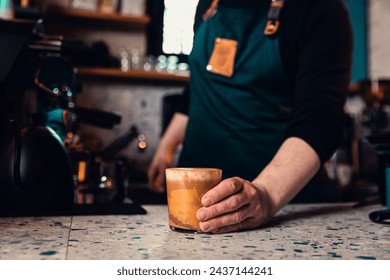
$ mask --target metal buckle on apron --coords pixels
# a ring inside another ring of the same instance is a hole
[[[268,19],[264,32],[265,35],[275,35],[279,28],[280,22],[279,20],[281,11],[284,6],[284,0],[272,0],[270,9],[269,10],[268,15]]]

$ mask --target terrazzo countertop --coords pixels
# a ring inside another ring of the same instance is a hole
[[[371,211],[383,209],[382,205],[373,205],[355,209],[352,204],[313,204],[311,205],[289,205],[278,214],[267,227],[250,231],[218,235],[175,232],[168,227],[167,207],[163,205],[155,205],[143,206],[148,211],[146,215],[39,217],[0,218],[0,259],[16,260],[23,259],[65,259],[78,260],[83,259],[94,260],[105,259],[114,260],[135,259],[139,260],[146,259],[158,260],[169,259],[278,259],[350,259],[373,259],[390,260],[390,225],[377,224],[370,221],[368,215]]]

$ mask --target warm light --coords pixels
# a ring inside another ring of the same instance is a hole
[[[78,165],[78,182],[82,183],[83,182],[85,181],[86,169],[86,162],[84,161],[80,161]]]
[[[138,145],[139,148],[141,149],[145,149],[147,145],[145,141],[140,141]]]
[[[29,2],[31,1],[27,0],[21,0],[20,2],[20,6],[24,8],[30,7],[29,6]]]

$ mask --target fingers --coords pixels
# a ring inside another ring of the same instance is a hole
[[[152,189],[154,188],[154,184],[155,178],[157,174],[158,171],[155,166],[151,165],[148,170],[148,183],[150,188]]]
[[[200,221],[207,220],[218,216],[222,214],[236,210],[248,204],[253,200],[253,196],[257,194],[254,188],[252,188],[250,183],[247,181],[237,177],[234,177],[223,181],[204,195],[202,198],[202,203],[204,207],[198,210],[197,217]],[[246,187],[244,191],[245,185]]]
[[[241,208],[223,215],[222,214],[213,216],[210,218],[201,219],[197,219],[201,221],[200,222],[199,224],[202,231],[212,231],[218,228],[220,228],[226,226],[238,224],[242,222],[247,219],[250,214],[248,209],[248,205],[246,205]],[[204,212],[206,216],[207,214],[205,213],[213,213],[214,215],[214,210],[210,211],[207,211],[203,209],[198,211],[197,216],[198,218],[199,211],[201,216]],[[212,210],[211,206],[210,209],[206,209],[208,210]]]
[[[241,230],[249,228],[253,228],[260,225],[261,215],[261,210],[259,211],[260,207],[256,204],[252,203],[253,204],[247,204],[237,210],[222,214],[213,218],[201,221],[199,224],[202,231],[209,232],[225,232],[225,230]]]
[[[224,200],[218,203],[212,205],[208,207],[203,207],[197,211],[197,219],[201,221],[208,220],[221,215],[227,212],[231,212],[239,209],[247,205],[251,202],[250,197],[243,192],[243,193],[234,194],[228,197]],[[242,215],[246,213],[238,212],[235,212],[236,217],[231,217],[232,222],[239,222],[246,218],[246,216]],[[223,223],[229,223],[229,220],[224,220]]]
[[[238,192],[242,189],[245,180],[242,179],[237,177],[233,177],[235,178],[230,178],[223,181],[205,194],[202,198],[202,202],[201,200],[203,206],[207,207],[216,203]]]
[[[203,196],[202,202],[204,206],[198,210],[196,214],[197,218],[200,222],[199,225],[202,231],[217,233],[236,231],[258,227],[266,220],[268,211],[263,211],[263,207],[267,207],[264,200],[265,196],[261,195],[258,189],[249,182],[240,178],[231,178],[224,181]]]
[[[247,229],[251,229],[255,228],[257,223],[254,218],[249,218],[237,224],[235,224],[224,226],[213,230],[210,232],[217,234],[225,233],[230,232],[235,232],[242,231]]]
[[[148,184],[152,191],[159,192],[163,192],[164,190],[165,176],[165,167],[160,167],[153,165],[152,164],[148,171]]]
[[[162,176],[162,174],[157,174],[159,175],[155,176],[154,180],[153,180],[151,185],[152,191],[158,192],[160,193],[164,192],[165,188],[165,176]]]
[[[150,166],[147,172],[148,178],[148,182],[149,186],[152,186],[153,181],[155,176],[156,170],[153,166]]]

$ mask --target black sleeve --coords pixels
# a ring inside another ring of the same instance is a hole
[[[179,98],[176,108],[176,112],[184,114],[184,115],[188,115],[189,103],[189,84],[187,84],[184,89],[182,93]]]
[[[352,30],[347,12],[341,0],[306,0],[302,1],[288,1],[284,12],[285,24],[280,43],[280,47],[286,70],[294,87],[294,99],[293,110],[285,137],[298,137],[306,141],[317,153],[322,162],[328,160],[340,144],[343,135],[344,105],[350,80],[352,57]]]
[[[213,0],[200,0],[198,3],[195,16],[194,25],[194,34],[202,21],[202,17],[203,15],[209,7],[212,1]],[[187,84],[183,91],[183,92],[180,97],[180,98],[176,111],[177,112],[188,115],[189,101],[189,96],[190,94],[189,85]]]

